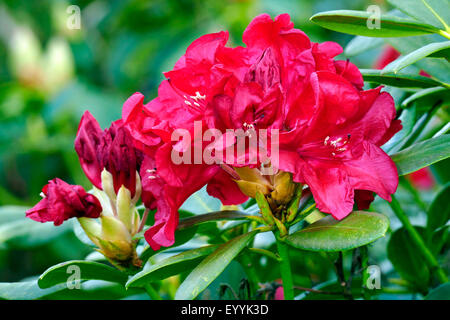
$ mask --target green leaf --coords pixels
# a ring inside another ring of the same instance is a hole
[[[310,225],[305,228],[290,235],[285,239],[286,243],[296,248],[311,251],[325,251],[329,252],[349,250],[366,245],[385,235],[390,222],[387,217],[379,213],[359,211],[355,211],[342,220],[335,220],[332,216],[328,216]]]
[[[428,295],[423,299],[427,300],[450,300],[450,282],[447,282],[430,291]]]
[[[407,74],[381,73],[381,70],[371,69],[359,69],[365,81],[378,83],[396,87],[419,88],[427,88],[439,86],[445,86],[445,84],[433,79],[419,75]]]
[[[164,279],[169,277],[192,269],[200,263],[205,257],[213,252],[217,249],[218,245],[211,245],[183,252],[165,259],[136,274],[126,283],[126,287],[140,287],[152,282]]]
[[[390,154],[397,151],[401,149],[406,142],[408,136],[412,131],[414,127],[416,120],[416,109],[418,109],[414,106],[407,109],[402,110],[401,114],[399,118],[403,127],[400,131],[393,136],[386,144],[381,147],[386,153]]]
[[[445,28],[442,22],[443,21],[447,23],[447,25],[450,20],[450,13],[449,4],[448,0],[388,0],[388,2],[402,11],[408,15],[418,20],[432,25],[438,28],[443,29]]]
[[[53,266],[46,270],[39,278],[38,283],[39,287],[43,289],[51,287],[55,285],[67,282],[69,277],[75,273],[76,268],[79,268],[80,280],[101,280],[121,283],[125,283],[127,280],[127,275],[105,264],[90,261],[76,260],[61,263]]]
[[[432,202],[427,213],[428,217],[427,218],[427,225],[426,227],[428,232],[432,232],[440,228],[445,225],[449,221],[450,217],[450,208],[449,204],[450,194],[450,181],[443,188],[435,197]]]
[[[189,197],[186,201],[182,204],[181,209],[196,214],[215,211],[219,211],[221,208],[221,203],[218,199],[211,196],[207,194],[206,188],[202,188]]]
[[[402,38],[387,38],[386,41],[403,55],[406,55],[427,45],[433,43],[442,41],[442,37],[433,33],[432,35],[418,36],[414,37]],[[429,74],[435,79],[446,84],[450,83],[450,64],[444,59],[434,59],[428,58],[417,61],[414,66],[421,70],[425,71]],[[447,50],[442,51],[443,55]]]
[[[344,50],[344,54],[348,57],[350,57],[355,56],[364,52],[371,49],[382,46],[384,42],[384,39],[379,38],[373,39],[375,38],[360,36],[356,36],[348,43]]]
[[[402,278],[412,284],[415,288],[423,291],[427,288],[430,278],[430,273],[425,260],[418,254],[406,229],[400,228],[392,234],[387,247],[387,251],[388,257],[395,269]],[[425,232],[425,229],[421,227],[415,227],[418,232],[423,236]]]
[[[432,138],[415,144],[391,156],[397,167],[399,176],[405,175],[416,171],[437,162],[450,157],[450,134],[446,134],[438,137]]]
[[[66,285],[55,286],[51,288],[47,289],[41,289],[35,280],[31,281],[16,282],[6,283],[0,283],[0,299],[15,300],[31,300],[38,299],[59,291],[66,289]]]
[[[182,245],[190,240],[194,237],[197,232],[198,228],[196,225],[192,227],[180,230],[177,229],[175,232],[175,242],[172,246],[168,247],[162,247],[158,250],[153,250],[150,246],[146,246],[140,256],[140,260],[147,261],[149,258],[157,253],[164,251],[170,248],[174,248]]]
[[[21,248],[19,249],[32,248],[38,246],[43,245],[52,241],[56,238],[63,235],[67,232],[71,231],[72,227],[71,221],[66,221],[63,225],[56,227],[51,223],[40,223],[27,218],[22,218],[0,225],[0,249],[13,248]]]
[[[436,104],[439,100],[443,102],[450,100],[450,90],[446,88],[440,87],[434,87],[430,88],[424,89],[413,94],[406,99],[402,103],[402,108],[408,108],[413,102],[419,105],[428,105],[432,106]]]
[[[388,73],[396,73],[406,67],[432,54],[435,54],[439,52],[450,48],[450,41],[432,43],[413,51],[406,55],[401,57],[390,63],[382,70],[381,74]]]
[[[232,210],[225,210],[223,211],[212,212],[205,214],[197,215],[180,220],[179,224],[177,228],[179,230],[186,229],[199,224],[211,221],[224,220],[241,220],[248,219],[253,217],[257,219],[258,217],[241,212]]]
[[[7,205],[5,206],[1,206],[0,209],[0,225],[11,222],[17,220],[24,219],[26,210],[30,209],[28,207],[8,205]]]
[[[439,33],[439,29],[431,25],[419,22],[409,19],[402,18],[394,16],[381,15],[380,25],[379,29],[375,28],[369,29],[367,24],[370,18],[372,19],[373,14],[365,11],[341,10],[337,10],[335,11],[329,11],[316,14],[310,18],[311,21],[325,28],[344,33],[372,37],[399,37],[414,36],[426,34]]]
[[[207,288],[209,284],[221,274],[226,267],[247,245],[252,238],[260,231],[255,230],[235,238],[221,245],[211,254],[202,261],[187,277],[180,286],[176,292],[175,299],[180,300],[188,300],[195,299],[203,290]]]

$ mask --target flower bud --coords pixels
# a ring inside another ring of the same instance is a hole
[[[129,232],[131,232],[133,228],[134,212],[134,206],[131,199],[131,194],[129,190],[123,186],[119,190],[117,196],[116,205],[117,203],[117,212],[119,220],[123,223]]]
[[[291,173],[281,171],[274,176],[274,190],[271,194],[271,198],[278,204],[286,204],[290,202],[294,195],[296,188],[296,183],[293,182]]]
[[[272,188],[269,181],[260,173],[258,169],[253,169],[246,167],[240,168],[234,168],[240,177],[240,180],[236,180],[236,182],[242,192],[246,195],[252,198],[256,197],[257,192],[261,192],[264,196],[271,192]]]
[[[102,231],[101,238],[98,239],[99,243],[100,251],[107,257],[113,260],[118,261],[126,261],[130,260],[134,257],[135,253],[134,245],[132,242],[131,236],[123,223],[119,220],[113,217],[105,216],[101,218],[102,224]]]
[[[111,173],[110,173],[105,169],[104,168],[101,174],[102,188],[103,190],[113,202],[116,200],[116,194],[114,190],[113,177]]]
[[[81,217],[82,218],[78,218],[78,223],[79,221],[80,225],[85,232],[86,234],[92,242],[98,246],[99,246],[99,242],[98,240],[101,236],[102,229],[100,224],[98,223],[96,219]]]

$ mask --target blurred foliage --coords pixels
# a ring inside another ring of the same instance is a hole
[[[242,32],[251,20],[260,13],[268,13],[273,16],[286,12],[290,14],[296,28],[302,29],[314,42],[335,41],[344,47],[351,40],[352,36],[327,30],[311,23],[308,18],[320,11],[343,9],[363,10],[375,2],[386,12],[389,8],[385,1],[351,0],[233,0],[211,1],[190,0],[116,1],[1,0],[0,5],[0,206],[9,206],[0,210],[0,242],[5,229],[1,229],[8,212],[14,211],[14,219],[23,219],[25,209],[38,201],[41,187],[50,179],[57,176],[68,182],[89,186],[88,182],[80,168],[73,144],[79,120],[84,110],[90,110],[103,128],[120,116],[122,104],[128,96],[137,91],[143,92],[147,101],[155,97],[159,83],[163,78],[162,72],[170,69],[192,41],[203,34],[223,30],[230,30],[230,45],[242,45]],[[13,282],[42,273],[48,266],[71,259],[83,259],[92,251],[89,246],[77,240],[70,227],[62,230],[49,225],[47,229],[41,231],[48,239],[18,246],[12,244],[0,245],[0,282]],[[295,285],[308,288],[328,280],[334,285],[333,258],[325,254],[297,251],[292,254]],[[243,274],[239,264],[232,264],[203,294],[203,298],[217,297],[221,282],[228,282],[236,291]],[[397,276],[387,258],[385,238],[371,246],[371,259],[382,266],[384,277]],[[433,189],[423,192],[420,196],[427,207],[440,184],[448,181],[448,161],[432,166],[438,182]],[[425,212],[414,205],[414,195],[401,185],[398,196],[413,220],[423,221]],[[267,257],[262,263],[257,263],[257,272],[264,280],[279,281],[278,268]],[[370,68],[382,48],[378,47],[351,59],[359,68]],[[70,15],[66,10],[71,5],[78,5],[81,10],[81,30],[71,30],[65,26]],[[173,296],[174,286],[179,284],[179,279],[170,278],[161,284],[168,297]],[[119,287],[112,296],[119,297],[141,298],[135,291],[125,293]],[[374,205],[378,212],[391,212],[385,203],[377,199]],[[351,254],[343,256],[345,264],[351,263]],[[66,292],[67,297],[77,299],[76,292]],[[250,255],[252,260],[261,259],[258,255]],[[392,229],[398,229],[393,218]],[[99,299],[100,293],[91,296]],[[21,242],[19,234],[15,239]]]

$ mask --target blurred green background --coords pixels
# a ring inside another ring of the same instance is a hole
[[[379,4],[384,12],[390,10],[384,1],[350,0],[262,0],[233,0],[211,1],[179,0],[127,1],[55,1],[0,0],[0,282],[11,282],[42,273],[48,266],[70,259],[83,259],[91,250],[75,238],[70,226],[55,228],[50,224],[36,226],[33,221],[32,235],[7,237],[18,229],[10,221],[23,218],[25,209],[39,201],[40,188],[50,179],[57,176],[68,182],[90,187],[82,172],[73,145],[79,120],[84,110],[90,110],[104,128],[120,116],[122,104],[128,96],[137,91],[143,92],[147,101],[155,97],[158,85],[163,78],[162,72],[170,69],[192,41],[203,34],[223,30],[230,30],[230,45],[241,45],[242,33],[249,22],[259,13],[268,13],[273,16],[288,12],[297,27],[305,31],[313,42],[336,41],[344,47],[352,37],[324,29],[309,22],[309,17],[318,12],[339,9],[365,10],[369,4]],[[66,11],[70,5],[77,5],[81,10],[81,28],[73,31],[66,26],[71,14]],[[351,59],[361,68],[370,68],[381,48]],[[317,269],[316,280],[326,280],[327,274],[321,276],[321,263],[313,264],[306,272]],[[385,257],[385,242],[379,245],[381,256]],[[1,239],[9,239],[7,243]]]

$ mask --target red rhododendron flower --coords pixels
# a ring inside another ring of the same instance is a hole
[[[42,188],[43,199],[31,209],[26,211],[26,216],[38,222],[46,222],[53,221],[55,226],[62,224],[66,220],[75,217],[79,217],[98,218],[102,212],[102,208],[98,199],[93,195],[86,192],[81,186],[75,185],[71,185],[57,178],[55,178]]]
[[[427,190],[432,189],[435,184],[436,183],[432,173],[429,167],[426,167],[407,175],[406,178],[416,187],[420,189]]]
[[[133,147],[133,141],[128,131],[122,124],[122,119],[112,123],[110,128],[102,131],[97,121],[87,110],[81,118],[75,142],[75,149],[78,155],[81,165],[86,175],[96,188],[102,189],[101,176],[101,172],[105,169],[112,174],[115,193],[123,185],[134,195],[136,187],[136,173],[139,169],[139,165],[142,160],[142,153]]]
[[[246,47],[227,48],[228,32],[221,32],[202,36],[191,44],[172,70],[165,73],[166,79],[160,85],[157,98],[144,105],[142,95],[135,93],[124,105],[123,122],[135,140],[135,146],[144,152],[150,165],[141,173],[144,189],[153,194],[153,200],[146,204],[157,208],[155,225],[146,233],[146,239],[154,246],[172,244],[174,231],[178,220],[177,209],[192,192],[207,184],[207,191],[227,204],[240,204],[246,199],[235,183],[236,178],[221,169],[243,166],[257,167],[260,163],[250,163],[254,149],[247,147],[243,163],[238,163],[237,158],[223,159],[225,165],[209,164],[174,164],[170,158],[171,150],[184,151],[198,141],[176,143],[171,141],[172,131],[182,128],[195,135],[194,121],[199,121],[202,129],[217,129],[224,133],[226,129],[241,129],[245,132],[262,129],[279,129],[279,169],[292,173],[295,182],[308,185],[320,210],[341,219],[352,211],[355,195],[366,195],[364,205],[369,201],[367,196],[373,191],[388,201],[397,188],[398,178],[395,164],[380,147],[401,128],[400,121],[395,120],[395,109],[392,97],[380,88],[363,91],[363,79],[357,67],[348,61],[337,61],[333,58],[342,52],[342,48],[334,42],[312,43],[302,31],[293,28],[289,15],[283,14],[273,20],[264,13],[253,20],[242,35]],[[229,147],[225,135],[219,141],[223,148]],[[274,138],[268,130],[268,140]]]

